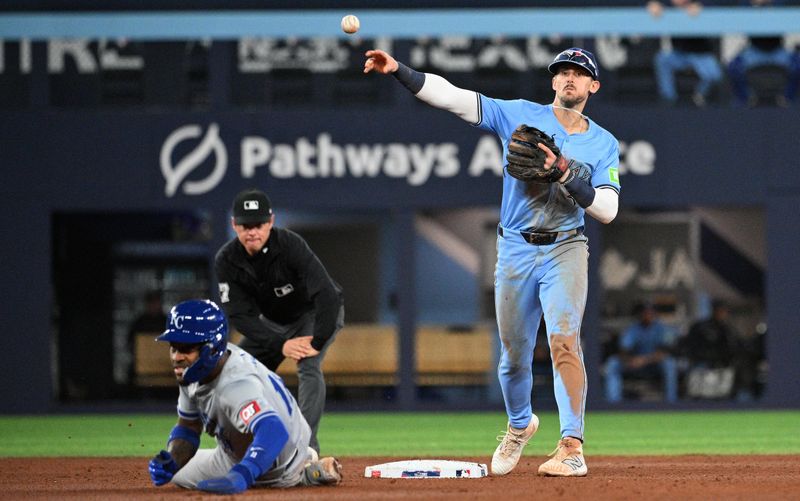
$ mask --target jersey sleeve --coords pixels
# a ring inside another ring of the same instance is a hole
[[[540,104],[521,99],[509,100],[490,98],[480,94],[479,105],[479,121],[475,126],[481,129],[495,133],[501,141],[505,150],[511,135],[516,128],[522,124],[534,125],[543,130],[548,130],[547,124],[542,123],[542,112],[545,107]]]
[[[507,138],[519,124],[525,122],[522,118],[521,100],[505,100],[490,98],[480,94],[479,105],[479,121],[475,126],[484,130],[494,132],[505,142]]]
[[[478,122],[474,125],[481,129],[489,131],[496,132],[495,127],[501,114],[499,107],[495,100],[487,97],[482,94],[479,94],[479,99]]]
[[[618,194],[621,189],[618,166],[619,164],[619,145],[617,140],[610,136],[607,142],[604,153],[597,167],[592,174],[591,183],[594,188],[609,188],[615,190]]]
[[[253,426],[263,418],[277,414],[264,396],[263,388],[260,383],[251,378],[247,378],[228,384],[219,394],[219,400],[222,411],[234,425],[239,433],[243,434],[252,432]]]
[[[194,400],[189,395],[186,387],[180,386],[177,411],[179,417],[187,420],[194,421],[200,419],[200,412]]]

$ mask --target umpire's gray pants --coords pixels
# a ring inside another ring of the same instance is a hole
[[[298,379],[298,391],[297,400],[301,411],[311,429],[311,437],[309,446],[319,453],[320,449],[317,433],[323,412],[326,399],[326,386],[321,366],[325,355],[344,323],[344,306],[339,311],[336,326],[336,330],[317,356],[305,358],[297,363]],[[286,340],[298,337],[313,335],[314,323],[313,313],[304,316],[294,323],[286,325],[277,324],[262,316],[260,318],[270,331]],[[260,361],[268,356],[266,350],[259,344],[245,337],[238,345]]]

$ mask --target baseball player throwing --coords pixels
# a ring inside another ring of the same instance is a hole
[[[294,399],[278,376],[240,348],[227,342],[228,324],[224,312],[210,300],[189,300],[174,306],[170,312],[166,329],[156,340],[169,342],[169,351],[179,388],[178,421],[170,433],[166,448],[149,461],[149,474],[154,485],[160,486],[170,482],[181,487],[222,494],[240,493],[251,487],[289,487],[299,485],[332,485],[341,482],[341,466],[335,458],[327,457],[320,460],[309,446],[311,432]],[[198,450],[203,428],[216,439],[216,448]]]
[[[588,265],[588,238],[583,234],[584,212],[606,224],[616,217],[618,206],[618,141],[608,132],[582,113],[589,97],[600,89],[596,60],[590,52],[572,47],[558,54],[549,66],[555,98],[551,104],[543,105],[524,100],[501,100],[456,87],[438,75],[418,72],[398,62],[383,50],[367,51],[364,72],[391,74],[423,102],[450,111],[474,126],[497,134],[507,158],[512,134],[519,128],[531,129],[528,124],[550,136],[559,151],[558,155],[541,143],[515,145],[516,149],[535,148],[544,160],[540,168],[560,170],[563,174],[541,183],[521,181],[505,172],[497,243],[498,255],[495,274],[495,302],[499,334],[502,344],[498,373],[509,421],[492,459],[491,468],[493,475],[506,475],[517,465],[524,447],[537,430],[539,422],[531,407],[532,363],[538,325],[544,316],[552,359],[555,395],[559,411],[561,438],[551,458],[538,468],[539,475],[562,476],[586,476],[588,469],[583,453],[586,376],[579,335],[587,295]]]

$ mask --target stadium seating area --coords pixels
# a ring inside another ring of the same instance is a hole
[[[567,46],[583,46],[595,50],[600,65],[603,90],[595,99],[620,104],[659,104],[652,60],[667,41],[663,38],[606,36],[588,40],[577,38],[473,38],[459,37],[410,40],[330,39],[242,39],[234,41],[100,41],[94,40],[6,41],[1,44],[4,65],[0,74],[0,109],[25,109],[43,104],[59,108],[207,109],[218,106],[246,109],[297,107],[373,106],[377,102],[384,106],[404,105],[408,97],[392,81],[362,74],[363,52],[381,42],[398,58],[421,70],[441,74],[455,84],[498,98],[519,97],[548,102],[552,95],[544,67],[552,55]],[[750,80],[760,104],[775,104],[774,96],[785,86],[786,72],[766,68],[753,71]],[[697,77],[689,70],[677,74],[677,85],[681,104],[691,103],[689,97]],[[709,104],[723,106],[733,105],[729,82],[725,80],[709,95]],[[734,42],[723,37],[714,39],[715,53],[724,66],[733,55],[724,48]]]

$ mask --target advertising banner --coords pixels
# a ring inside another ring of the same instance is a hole
[[[0,140],[7,172],[14,172],[1,189],[7,193],[34,191],[47,194],[46,201],[54,206],[105,207],[171,207],[177,205],[227,205],[229,197],[243,186],[254,185],[268,191],[283,208],[333,208],[451,207],[500,204],[503,157],[499,140],[445,112],[422,106],[382,111],[266,111],[258,113],[161,113],[99,112],[5,113]],[[785,187],[800,185],[798,170],[789,168],[800,156],[800,147],[791,132],[800,129],[800,117],[786,110],[774,109],[751,113],[747,123],[740,122],[736,110],[621,109],[600,104],[590,109],[593,120],[616,135],[620,143],[621,205],[647,207],[762,203],[769,185]],[[752,130],[765,130],[763,135],[753,138]]]

